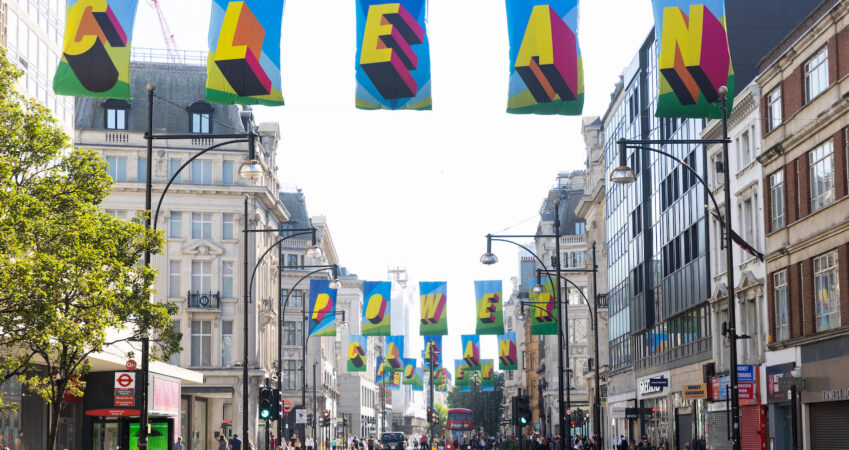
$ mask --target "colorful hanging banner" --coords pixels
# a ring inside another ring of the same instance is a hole
[[[309,305],[309,336],[336,336],[336,307],[337,289],[330,289],[330,280],[322,280],[312,279],[310,282]]]
[[[416,368],[416,374],[413,381],[412,386],[413,391],[424,391],[424,373],[423,368],[419,367],[420,368]]]
[[[56,94],[71,96],[122,99],[130,99],[130,65],[131,45],[138,0],[66,0],[66,20],[62,53],[53,80],[53,89]]]
[[[409,385],[413,386],[413,390],[423,390],[423,373],[421,368],[416,368],[416,358],[405,359],[404,358],[403,385]]]
[[[420,282],[420,293],[421,317],[420,334],[424,336],[436,336],[447,335],[447,282]]]
[[[387,366],[385,362],[385,358],[378,356],[376,364],[376,368],[375,383],[379,384],[388,381],[388,376],[387,378],[388,373]]]
[[[485,392],[488,391],[494,391],[495,386],[494,371],[494,359],[486,359],[481,361],[481,390]]]
[[[385,0],[356,0],[357,26],[356,79],[356,108],[370,110],[384,109],[393,110],[432,110],[429,42],[426,30],[427,0],[400,0],[390,3]]]
[[[498,346],[499,370],[518,370],[518,363],[516,339],[516,332],[510,332],[497,336]]]
[[[389,372],[387,375],[389,379],[388,386],[390,390],[400,390],[401,385],[402,381],[402,374],[401,370],[396,372]]]
[[[494,280],[490,281],[474,281],[476,297],[476,309],[477,313],[476,322],[476,333],[479,335],[496,335],[504,333],[502,282],[501,280]]]
[[[471,375],[471,371],[468,370],[468,366],[464,359],[455,359],[455,385],[458,389],[459,392],[466,392],[470,391],[471,384],[470,379]]]
[[[365,372],[367,365],[367,337],[358,335],[348,335],[349,339],[347,361],[347,368],[348,372]]]
[[[461,347],[463,350],[463,359],[467,365],[467,370],[472,371],[479,371],[481,368],[480,345],[480,337],[477,335],[461,335]]]
[[[424,345],[425,351],[423,359],[423,367],[430,372],[434,367],[438,369],[441,367],[442,347],[442,336],[424,336]],[[431,360],[433,363],[433,367],[431,367]]]
[[[445,368],[440,368],[435,371],[434,380],[434,387],[436,391],[441,392],[447,392],[447,377]]]
[[[209,103],[278,106],[283,104],[280,64],[281,29],[284,1],[248,0],[239,1],[213,0],[208,38],[209,46],[207,66],[206,99]]]
[[[531,289],[530,298],[530,302],[528,314],[531,318],[531,335],[557,335],[558,329],[557,323],[558,317],[558,308],[556,302],[557,295],[555,291],[557,283],[551,280],[551,278],[546,278],[540,281],[545,291],[536,295]]]
[[[506,0],[510,49],[510,76],[507,112],[516,114],[567,115],[580,115],[583,109],[584,97],[583,63],[577,36],[578,18],[578,0]]]
[[[390,319],[391,303],[391,282],[385,281],[375,282],[366,280],[363,284],[363,300],[364,298],[362,313],[362,334],[365,336],[389,336],[391,333]]]
[[[386,348],[386,364],[388,365],[388,369],[392,372],[399,372],[403,371],[404,357],[404,336],[390,336],[385,338]]]
[[[727,102],[729,117],[735,91],[735,82],[727,35],[724,0],[652,0],[655,23],[655,34],[658,45],[658,67],[659,89],[656,112],[656,117],[707,118],[721,118],[720,96],[719,90],[722,85],[728,87]]]

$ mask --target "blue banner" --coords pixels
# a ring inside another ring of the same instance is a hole
[[[322,280],[310,279],[309,306],[309,336],[336,336],[336,309],[337,289],[331,289],[329,285],[330,280]]]

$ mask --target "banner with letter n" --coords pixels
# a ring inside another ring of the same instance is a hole
[[[583,62],[577,36],[579,0],[506,0],[506,4],[510,50],[510,70],[508,104],[507,112],[516,114],[565,115],[580,115],[583,109],[584,97]]]
[[[362,331],[363,336],[389,336],[391,333],[391,282],[385,281],[376,282],[370,281],[364,281],[363,288]]]
[[[347,359],[347,368],[348,372],[365,372],[366,370],[368,357],[367,354],[367,337],[358,335],[349,335],[349,339]]]
[[[423,361],[423,368],[429,371],[435,368],[440,368],[442,364],[441,362],[442,348],[442,336],[424,336],[424,343],[425,351]],[[431,362],[433,363],[433,367],[431,367]]]
[[[735,89],[735,84],[728,40],[724,0],[652,0],[655,24],[655,33],[658,51],[658,68],[659,90],[656,111],[656,117],[705,118],[721,118],[720,96],[719,89],[723,86],[728,88],[727,99],[728,113],[730,117]]]
[[[557,283],[550,278],[545,278],[541,280],[544,291],[538,294],[531,290],[530,295],[530,301],[528,313],[531,319],[531,335],[557,335],[558,329],[557,323],[559,308],[557,304],[557,294],[556,296]]]
[[[466,363],[468,371],[479,371],[481,368],[480,345],[480,337],[477,335],[462,335],[461,340],[463,355],[463,359]]]
[[[59,95],[130,100],[130,66],[131,44],[138,0],[65,0],[65,14],[66,20],[61,58],[57,66],[53,81],[53,91]]]
[[[330,280],[322,280],[312,279],[310,282],[309,305],[309,321],[308,323],[310,336],[336,336],[336,302],[338,289],[330,289]]]
[[[504,332],[502,280],[494,280],[490,281],[474,281],[476,297],[476,334],[481,335],[498,335]]]
[[[390,110],[432,110],[429,42],[426,30],[427,0],[398,0],[394,2],[383,0],[356,0],[357,26],[356,81],[356,108],[371,110],[385,109]]]
[[[494,368],[494,359],[486,359],[481,361],[481,389],[483,392],[490,391],[494,391],[495,387]]]
[[[468,366],[464,359],[455,359],[455,386],[457,387],[459,392],[469,392],[471,389],[471,384],[470,379],[471,375],[471,371],[468,370]]]
[[[403,371],[404,357],[404,336],[390,336],[385,338],[386,358],[387,369],[392,372],[399,372]]]
[[[207,66],[206,99],[209,103],[276,106],[283,105],[280,53],[282,19],[285,0],[244,0],[240,1],[212,0],[210,25],[208,38],[209,46]]]
[[[518,370],[518,363],[516,339],[516,332],[510,332],[497,336],[498,347],[499,369],[503,371],[508,370]]]
[[[420,334],[424,336],[440,336],[447,335],[447,282],[420,282],[420,311],[421,317]]]

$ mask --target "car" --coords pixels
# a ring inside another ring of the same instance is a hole
[[[380,450],[406,450],[406,440],[405,435],[401,432],[386,432],[381,434],[380,441]]]

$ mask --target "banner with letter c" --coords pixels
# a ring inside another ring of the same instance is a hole
[[[656,117],[705,118],[721,118],[719,87],[727,86],[728,112],[730,117],[735,89],[734,75],[727,35],[724,0],[652,0],[655,23],[655,34],[658,45],[658,68],[659,90],[656,112]]]
[[[276,106],[283,105],[280,52],[282,20],[284,1],[248,0],[237,1],[223,0],[212,0],[207,65],[206,98],[209,103]]]
[[[364,281],[363,286],[362,333],[365,336],[389,336],[391,333],[391,282],[385,281],[376,282],[370,281]]]
[[[429,42],[426,30],[427,0],[356,0],[357,31],[356,76],[356,108],[370,110],[385,109],[392,110],[432,110]]]
[[[61,95],[130,100],[130,68],[131,44],[138,0],[66,0],[65,16],[66,22],[62,52],[53,81],[53,89],[56,94]]]
[[[309,319],[308,323],[310,336],[336,336],[336,302],[338,290],[329,288],[330,280],[322,280],[312,279],[310,282],[309,305]]]
[[[584,97],[583,62],[577,36],[578,16],[578,0],[506,0],[510,54],[510,74],[507,112],[516,114],[567,115],[580,115],[583,109]]]

